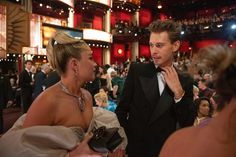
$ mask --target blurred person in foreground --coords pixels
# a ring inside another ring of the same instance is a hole
[[[16,156],[20,157],[31,156],[35,156],[56,157],[60,156],[67,157],[75,157],[86,156],[99,157],[103,154],[94,151],[88,146],[88,142],[92,136],[90,131],[94,128],[95,123],[97,119],[94,114],[92,106],[92,96],[88,91],[82,88],[85,82],[93,80],[95,78],[94,73],[95,63],[92,58],[92,52],[90,48],[83,40],[75,39],[64,33],[58,31],[52,39],[50,39],[47,48],[48,58],[50,63],[59,73],[61,77],[60,81],[43,92],[36,98],[25,117],[21,117],[24,124],[20,125],[20,118],[10,131],[0,139],[0,156]],[[112,155],[119,157],[123,156],[124,152],[118,149]],[[10,147],[7,143],[11,142]]]
[[[236,97],[236,50],[228,47],[224,46],[215,45],[201,50],[198,54],[204,54],[204,56],[201,56],[199,60],[204,66],[205,69],[209,69],[213,71],[216,76],[214,81],[216,90],[220,97],[220,102],[218,105],[218,109],[222,109],[215,118],[214,118],[204,127],[192,127],[180,130],[172,135],[167,141],[164,146],[161,152],[160,157],[174,157],[178,156],[185,157],[200,157],[204,156],[209,157],[235,157],[236,151]]]
[[[178,72],[173,65],[174,53],[180,48],[180,35],[181,29],[178,24],[170,20],[161,21],[157,20],[150,24],[149,29],[151,34],[150,35],[149,43],[150,47],[151,55],[153,62],[147,63],[137,63],[131,65],[126,79],[122,96],[116,110],[116,113],[121,124],[125,129],[128,139],[127,153],[129,157],[154,157],[158,155],[166,139],[179,127],[184,127],[192,125],[194,120],[193,89],[193,80],[189,74]]]

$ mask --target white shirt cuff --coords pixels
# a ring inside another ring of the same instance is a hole
[[[184,92],[181,97],[177,99],[174,97],[174,99],[175,103],[176,103],[180,102],[185,94],[185,92]]]

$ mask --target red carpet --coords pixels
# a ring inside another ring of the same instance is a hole
[[[4,132],[5,132],[12,127],[12,126],[15,122],[22,114],[21,109],[17,107],[13,107],[15,108],[10,108],[4,109],[3,113],[4,125]]]

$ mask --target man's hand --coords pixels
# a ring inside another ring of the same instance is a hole
[[[165,71],[162,71],[162,73],[165,79],[166,83],[171,90],[174,94],[175,99],[179,99],[184,95],[184,91],[180,83],[178,75],[174,67],[172,66],[168,67],[163,67],[161,68]]]

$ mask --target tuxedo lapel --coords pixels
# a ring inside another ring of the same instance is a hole
[[[30,72],[27,71],[28,70],[23,70],[25,71],[24,73],[26,74],[24,74],[27,78],[27,80],[31,80],[31,77]]]
[[[170,108],[173,103],[174,99],[173,101],[173,93],[172,95],[170,89],[166,86],[160,98],[158,103],[155,108],[154,112],[153,112],[151,117],[149,121],[149,125],[151,124],[157,119],[165,112]]]
[[[156,106],[157,102],[156,100],[157,98],[157,94],[159,94],[159,92],[157,88],[157,84],[158,85],[156,76],[155,75],[151,78],[145,77],[141,77],[139,78],[142,88],[144,92],[145,96],[150,104],[152,104],[152,106]]]
[[[153,106],[156,106],[158,101],[157,102],[158,97],[157,97],[159,93],[158,87],[157,76],[155,75],[152,76],[154,77],[148,77],[140,76],[139,81],[140,79],[141,86],[145,95],[145,96],[150,104]]]

